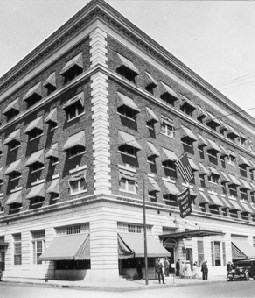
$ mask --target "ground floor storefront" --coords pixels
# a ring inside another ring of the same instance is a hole
[[[115,280],[121,277],[132,279],[145,278],[144,265],[144,241],[142,208],[138,206],[121,205],[115,202],[100,202],[88,205],[73,206],[72,210],[60,210],[50,214],[41,215],[40,220],[36,217],[31,217],[20,220],[1,227],[1,244],[0,249],[3,277],[30,278],[65,280]],[[203,260],[207,260],[210,275],[226,275],[226,268],[227,262],[251,256],[254,252],[253,241],[255,236],[254,227],[236,222],[229,222],[217,220],[213,218],[205,218],[193,215],[186,219],[181,219],[178,214],[150,208],[146,213],[146,234],[148,253],[148,275],[150,279],[156,279],[155,266],[155,258],[167,258],[171,264],[169,270],[173,275],[176,270],[176,263],[178,259],[182,261],[190,260],[192,265],[196,260],[200,266]]]

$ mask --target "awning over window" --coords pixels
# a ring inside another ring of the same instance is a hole
[[[9,198],[8,199],[5,204],[8,205],[12,204],[13,203],[18,203],[22,204],[22,191],[20,191],[22,190],[18,191],[14,193],[10,194]]]
[[[149,176],[148,175],[149,185],[149,192],[151,191],[155,191],[160,192],[161,190],[154,178],[153,178]]]
[[[220,173],[213,167],[209,167],[210,174],[211,174],[215,175],[220,176]]]
[[[19,110],[19,106],[18,97],[17,99],[13,101],[3,110],[3,114],[5,115],[7,114],[12,110],[20,111]]]
[[[3,152],[3,148],[2,139],[0,139],[0,152]]]
[[[230,174],[228,174],[229,177],[231,181],[230,180],[230,184],[233,184],[237,186],[241,186],[241,182],[238,180],[237,179],[234,175]]]
[[[31,199],[35,197],[43,197],[44,199],[45,195],[45,184],[43,183],[36,185],[32,187],[31,187],[30,191],[26,197],[26,199]]]
[[[35,85],[35,86],[30,89],[29,90],[25,95],[23,99],[24,99],[25,102],[28,98],[29,98],[35,94],[41,97],[42,97],[42,89],[41,82],[39,82],[39,83]]]
[[[152,122],[156,123],[159,122],[159,119],[156,115],[153,110],[147,107],[146,108],[146,112],[147,120],[148,122]]]
[[[249,244],[248,239],[249,238],[244,237],[240,238],[242,237],[236,238],[238,237],[232,237],[232,242],[242,253],[246,255],[247,258],[255,258],[255,248],[251,245]]]
[[[89,238],[90,238],[88,233],[83,233],[79,234],[75,234],[62,236],[58,236],[54,238],[52,243],[40,257],[40,260],[82,260],[90,259],[90,242]]]
[[[236,158],[236,153],[228,149],[227,148],[228,154],[228,155],[232,156]]]
[[[222,182],[229,182],[230,180],[228,176],[228,175],[223,172],[220,172],[221,179],[220,177],[221,181]]]
[[[254,211],[248,204],[248,202],[241,202],[241,205],[244,211],[245,211],[252,214],[254,213]]]
[[[207,114],[205,110],[203,110],[199,105],[197,106],[198,110],[197,111],[198,117],[203,117],[203,118],[207,117]]]
[[[49,76],[46,80],[44,84],[44,86],[50,85],[56,88],[56,75],[54,71],[53,73],[49,75]]]
[[[137,68],[135,66],[130,60],[126,58],[122,55],[119,53],[117,53],[117,57],[119,60],[119,64],[120,64],[125,67],[133,71],[134,73],[139,74],[139,72]]]
[[[210,204],[208,203],[211,203],[211,200],[206,196],[207,195],[202,192],[200,190],[199,193],[198,199],[200,204],[206,203]]]
[[[207,139],[208,143],[208,148],[206,149],[212,149],[218,152],[220,152],[221,151],[219,146],[213,141],[211,139]]]
[[[71,148],[76,146],[80,146],[85,147],[86,145],[85,135],[85,131],[81,131],[69,137],[66,142],[63,148],[64,151],[66,151]]]
[[[194,104],[191,100],[184,96],[182,96],[182,100],[181,105],[185,105],[183,104],[189,105],[190,109],[195,110],[197,108],[196,104]]]
[[[175,185],[175,184],[169,181],[165,181],[164,179],[164,184],[168,194],[174,195],[178,195],[179,194],[179,190],[178,189]]]
[[[153,78],[151,74],[147,72],[145,72],[146,78],[150,83],[152,86],[153,84],[153,88],[157,87],[157,81]]]
[[[232,126],[225,124],[227,128],[228,129],[227,134],[228,135],[232,136],[234,138],[239,137],[239,134]]]
[[[68,71],[74,67],[78,67],[82,69],[83,68],[82,53],[79,54],[75,56],[75,57],[68,61],[67,61],[65,66],[60,72],[61,75],[65,75]]]
[[[249,258],[232,242],[232,259],[235,260],[241,260]]]
[[[219,145],[220,147],[221,152],[221,156],[228,156],[229,154],[226,148],[223,147],[225,146]]]
[[[135,103],[134,100],[127,96],[119,92],[117,92],[118,106],[119,107],[123,105],[124,105],[137,112],[137,113],[141,111],[140,110]]]
[[[232,200],[231,199],[230,203],[232,207],[229,209],[236,210],[242,210],[242,207],[236,202],[238,201]]]
[[[206,111],[209,117],[210,118],[206,121],[209,122],[213,122],[219,126],[221,124],[219,120],[220,119],[218,119],[213,115],[211,113],[207,111]]]
[[[243,156],[239,155],[239,164],[242,165],[250,166],[250,165],[249,161],[245,158]]]
[[[22,162],[21,159],[19,159],[9,165],[6,170],[5,173],[5,175],[8,175],[14,172],[22,173],[21,172],[21,166]]]
[[[191,158],[188,158],[189,163],[193,171],[199,171],[199,168],[198,167]]]
[[[53,193],[58,194],[59,194],[59,179],[54,179],[56,180],[53,180],[50,186],[47,190],[46,193],[49,194]]]
[[[134,147],[138,150],[142,150],[142,148],[136,140],[134,136],[122,131],[119,131],[118,134],[118,144],[119,146],[126,145]]]
[[[160,82],[164,90],[164,93],[167,93],[173,97],[177,98],[178,99],[179,97],[177,93],[169,86],[163,82],[161,80]]]
[[[128,248],[133,252],[134,257],[139,258],[144,257],[144,244],[143,233],[118,233],[118,237],[120,237],[120,240],[125,243]],[[157,238],[152,235],[148,235],[147,233],[147,253],[149,258],[162,257],[169,257],[170,253],[166,250],[160,242],[158,238]]]
[[[27,127],[24,132],[27,134],[29,134],[32,130],[37,129],[43,131],[43,120],[42,116],[40,117],[39,117],[32,121]]]
[[[81,93],[75,96],[70,99],[63,105],[63,109],[65,109],[72,105],[73,104],[77,103],[75,102],[80,102],[81,106],[84,107],[84,94],[82,91]]]
[[[241,181],[241,186],[239,187],[250,190],[252,189],[247,181],[246,181],[242,179],[240,179]]]
[[[134,257],[134,253],[129,247],[122,239],[118,234],[117,240],[118,238],[118,258],[121,259],[133,258]]]
[[[160,156],[160,155],[157,149],[152,143],[148,142],[147,143],[149,147],[149,151],[148,156],[156,156],[156,157]]]
[[[161,117],[161,123],[164,124],[168,125],[173,126],[173,120],[169,118],[162,116]]]
[[[52,158],[59,159],[59,154],[58,143],[54,143],[56,144],[53,144],[50,150],[45,154],[45,158],[51,159]]]
[[[210,197],[212,202],[210,203],[211,205],[224,206],[223,202],[221,201],[217,194],[209,194]]]
[[[8,144],[15,140],[20,141],[20,129],[14,131],[4,140],[3,144],[5,145],[9,145]]]
[[[201,163],[199,163],[199,167],[201,171],[202,174],[209,175],[209,172],[207,168]]]
[[[86,182],[86,180],[87,170],[85,169],[86,170],[82,170],[76,173],[73,173],[70,177],[68,181],[68,182],[72,182],[82,180],[80,179],[85,179]]]
[[[165,241],[165,240],[169,238],[176,239],[180,239],[196,237],[201,237],[216,236],[220,236],[224,235],[224,233],[220,231],[216,231],[203,229],[199,229],[195,230],[188,230],[181,232],[177,232],[169,234],[165,234],[158,236]]]
[[[219,127],[220,131],[226,131],[227,129],[226,124],[225,126],[225,122],[224,124],[219,118],[220,125],[220,129]]]
[[[0,181],[3,181],[3,167],[1,167],[0,170]]]
[[[26,167],[30,167],[32,165],[36,163],[44,164],[44,149],[41,150],[37,152],[32,153],[30,157],[26,162],[25,165]]]
[[[56,124],[58,123],[57,118],[57,108],[54,108],[54,110],[53,108],[45,119],[45,123],[49,124],[52,123],[56,123]]]
[[[120,181],[122,179],[130,180],[131,181],[135,181],[136,179],[136,173],[131,171],[125,170],[127,169],[119,168],[120,177]]]
[[[187,137],[194,141],[197,141],[198,140],[196,136],[195,136],[191,130],[181,125],[182,131],[182,138]]]
[[[252,161],[248,161],[250,162],[250,170],[255,170],[255,163],[252,162]]]
[[[202,145],[207,146],[207,140],[206,142],[205,138],[203,138],[199,133],[198,136],[199,145]]]
[[[231,209],[232,207],[232,206],[226,197],[222,196],[221,197],[221,201],[222,201],[224,206],[227,208]]]
[[[164,156],[164,160],[166,160],[177,161],[178,159],[177,155],[172,151],[168,150],[169,149],[162,148]]]

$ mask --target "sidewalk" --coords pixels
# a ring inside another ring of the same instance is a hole
[[[149,285],[145,285],[145,280],[128,280],[121,278],[118,280],[109,282],[103,281],[93,281],[81,280],[77,281],[61,280],[50,280],[46,282],[44,280],[36,279],[9,278],[3,279],[2,283],[11,284],[11,285],[18,284],[35,286],[37,285],[49,287],[57,287],[78,288],[82,288],[90,290],[105,291],[124,291],[141,289],[163,287],[178,287],[195,285],[202,284],[215,283],[222,282],[226,282],[226,278],[222,276],[212,276],[209,280],[205,281],[201,279],[183,279],[172,276],[165,278],[165,284],[159,284],[157,280],[149,280]]]

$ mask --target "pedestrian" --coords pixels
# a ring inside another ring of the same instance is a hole
[[[191,279],[192,275],[191,265],[189,259],[187,262],[186,260],[185,269],[185,278]]]
[[[157,274],[159,285],[161,282],[161,278],[164,285],[164,278],[163,269],[163,265],[159,258],[157,258],[156,260],[155,269]]]
[[[180,261],[180,263],[179,274],[180,278],[185,278],[185,267],[184,269],[185,266],[184,261]]]
[[[198,277],[199,279],[199,269],[197,261],[195,261],[193,265],[193,278],[197,279]]]
[[[178,259],[176,263],[176,276],[179,276],[180,264],[180,259]]]
[[[166,257],[164,260],[164,274],[167,278],[169,275],[170,263],[168,259]]]
[[[203,280],[207,280],[208,278],[208,273],[207,260],[206,260],[202,263],[201,270],[202,274],[202,278]]]

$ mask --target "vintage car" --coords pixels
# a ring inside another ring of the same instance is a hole
[[[228,280],[241,279],[249,280],[249,278],[251,278],[255,279],[255,259],[248,259],[244,260],[236,261],[233,268],[229,270],[228,275]]]

